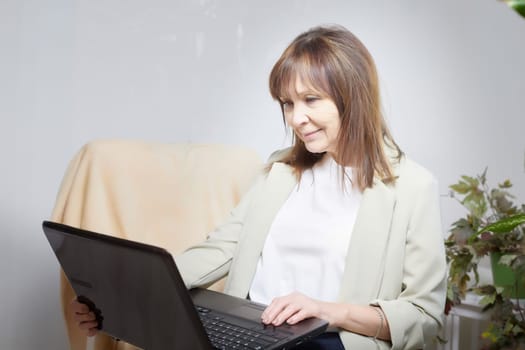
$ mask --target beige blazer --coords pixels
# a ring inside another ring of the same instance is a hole
[[[404,158],[393,167],[398,178],[395,185],[386,185],[377,179],[372,187],[364,191],[348,249],[347,259],[338,301],[359,304],[380,305],[388,320],[391,332],[392,344],[342,330],[340,335],[346,349],[419,349],[431,342],[441,326],[446,292],[446,265],[441,225],[437,183],[429,172],[411,160]],[[282,163],[274,163],[270,171],[261,176],[224,223],[211,233],[206,241],[189,249],[175,259],[188,288],[208,285],[228,274],[225,292],[238,297],[247,297],[266,238],[274,218],[297,182],[291,167]]]

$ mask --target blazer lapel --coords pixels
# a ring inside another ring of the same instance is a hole
[[[378,296],[384,270],[384,264],[386,249],[390,235],[390,229],[395,203],[395,197],[394,192],[379,180],[375,180],[373,187],[364,191],[348,250],[339,297],[341,301],[350,299],[355,302],[367,303]],[[225,291],[229,294],[240,297],[247,297],[252,279],[255,273],[258,261],[271,225],[276,215],[297,183],[291,167],[281,163],[274,163],[266,181],[260,192],[254,200],[254,206],[245,219],[243,238],[239,243],[226,286]]]
[[[379,292],[383,276],[386,250],[390,235],[391,223],[396,201],[394,192],[379,180],[375,180],[374,186],[364,191],[357,217],[355,222],[347,255],[346,264],[338,300],[351,300],[358,303],[367,303],[371,300],[376,298]]]
[[[249,212],[245,220],[245,225],[243,229],[243,237],[239,243],[236,255],[233,262],[225,289],[229,294],[245,298],[248,294],[252,279],[255,274],[256,268],[268,233],[276,215],[297,183],[297,181],[291,167],[282,163],[274,163],[262,188],[253,202],[254,206]]]

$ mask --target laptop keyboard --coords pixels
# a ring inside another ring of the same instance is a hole
[[[265,326],[262,324],[249,324],[248,322],[229,316],[225,317],[219,313],[196,305],[201,321],[214,348],[222,350],[228,350],[232,349],[239,350],[260,350],[265,349],[281,340],[290,336],[290,333],[278,330],[271,326]]]

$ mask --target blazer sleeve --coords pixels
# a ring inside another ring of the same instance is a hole
[[[187,288],[202,287],[207,287],[228,274],[235,251],[242,232],[244,219],[253,199],[260,189],[266,175],[260,175],[256,182],[250,189],[241,199],[239,203],[230,213],[227,219],[212,232],[208,236],[206,241],[191,247],[179,255],[174,257],[178,269],[184,281]]]
[[[427,177],[417,186],[412,213],[409,216],[403,271],[402,290],[398,298],[391,300],[375,300],[371,304],[378,305],[382,308],[389,322],[391,337],[392,349],[414,349],[423,348],[425,343],[429,342],[431,338],[437,335],[442,324],[442,320],[446,294],[446,263],[440,214],[438,188],[437,183],[433,177]]]
[[[202,287],[206,287],[212,284],[228,274],[234,254],[243,231],[244,220],[254,200],[258,195],[267,177],[269,170],[267,171],[263,170],[248,192],[243,196],[239,203],[231,212],[228,218],[210,234],[205,242],[191,247],[181,254],[174,258],[175,261],[187,288]],[[289,152],[289,148],[273,152],[266,163],[269,167]]]

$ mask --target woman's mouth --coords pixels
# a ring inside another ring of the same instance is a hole
[[[310,131],[312,132],[303,133],[303,139],[306,140],[310,140],[314,138],[315,138],[316,134],[322,129],[317,129],[319,130]]]

